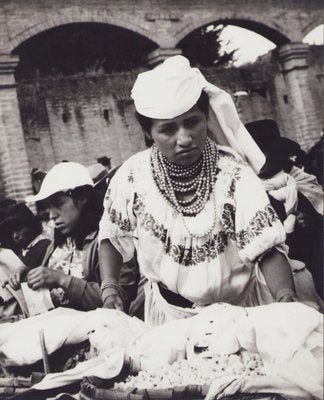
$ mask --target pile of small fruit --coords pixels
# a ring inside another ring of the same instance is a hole
[[[140,371],[136,376],[128,376],[125,381],[115,383],[114,388],[121,391],[132,389],[163,389],[187,386],[188,385],[209,385],[218,377],[229,375],[265,375],[264,368],[261,358],[257,353],[250,353],[242,349],[239,353],[227,355],[212,355],[208,356],[208,352],[204,352],[189,360],[182,360],[174,362],[172,365],[159,366],[158,368],[147,371]]]

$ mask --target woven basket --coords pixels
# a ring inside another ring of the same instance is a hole
[[[20,377],[0,377],[0,399],[3,400],[8,398],[14,395],[20,394],[28,391],[34,384],[39,382],[44,377],[44,373],[34,373],[28,377],[18,376]]]
[[[17,394],[22,393],[29,389],[31,386],[31,378],[19,377],[2,377],[4,378],[0,378],[0,399],[5,399]]]
[[[160,400],[201,400],[205,398],[209,388],[207,385],[203,386],[197,385],[189,385],[185,387],[180,387],[169,389],[132,390],[126,391],[121,391],[111,388],[112,384],[111,381],[107,381],[105,385],[110,387],[97,387],[101,385],[102,381],[92,377],[87,377],[82,380],[80,395],[80,400]],[[275,394],[236,394],[236,395],[225,397],[229,400],[285,400],[282,396]]]

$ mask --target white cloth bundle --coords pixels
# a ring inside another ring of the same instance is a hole
[[[45,343],[48,354],[52,354],[56,350],[64,345],[81,343],[88,338],[88,333],[97,329],[106,328],[108,337],[111,332],[111,337],[115,339],[118,334],[122,346],[126,346],[126,344],[144,330],[144,323],[136,318],[131,318],[121,311],[106,309],[99,309],[92,311],[84,312],[66,308],[58,308],[43,314],[18,321],[14,323],[8,323],[0,325],[0,346],[6,365],[22,365],[31,364],[41,359],[42,355],[39,340],[39,331],[44,330]],[[107,343],[111,343],[112,339],[106,338]]]

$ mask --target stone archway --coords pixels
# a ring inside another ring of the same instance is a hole
[[[321,25],[323,25],[323,17],[319,16],[317,16],[314,20],[302,28],[302,32],[304,35],[304,37],[314,30],[316,28]]]
[[[11,52],[25,41],[40,33],[53,28],[72,23],[101,23],[109,25],[114,25],[137,33],[158,44],[159,41],[155,33],[144,28],[133,19],[127,16],[112,16],[106,12],[98,13],[97,10],[90,10],[85,13],[76,12],[64,13],[60,12],[52,13],[49,18],[34,21],[30,21],[30,27],[20,29],[10,40],[9,45],[11,49]]]
[[[222,24],[235,25],[239,27],[245,28],[259,34],[279,46],[290,42],[289,36],[284,32],[284,28],[279,29],[274,24],[268,25],[264,23],[255,21],[254,19],[242,18],[237,19],[227,18],[219,18],[213,19],[211,15],[207,17],[199,20],[194,23],[189,23],[180,31],[176,33],[175,38],[175,47],[188,35],[195,30],[207,25],[214,24]]]
[[[104,69],[101,60],[116,58],[124,45],[131,51],[132,37],[141,41],[137,48],[143,50],[143,41],[151,47],[155,43],[133,31],[101,23],[74,23],[57,26],[42,32],[24,41],[14,52],[20,56],[20,63],[16,71],[17,89],[21,119],[24,133],[27,154],[30,162],[30,166],[47,170],[54,164],[64,159],[76,161],[86,165],[93,164],[99,156],[109,156],[112,160],[113,165],[117,165],[144,146],[142,134],[128,120],[134,119],[129,100],[130,90],[136,75],[129,70],[116,73],[114,69]],[[100,69],[92,68],[97,59],[92,56],[99,57]],[[142,64],[138,63],[135,68],[142,69]],[[95,52],[95,46],[101,49]],[[61,47],[66,48],[60,53]],[[82,57],[86,59],[84,65]]]
[[[282,78],[285,86],[285,96],[289,98],[290,103],[296,114],[294,130],[299,132],[301,138],[312,138],[317,128],[317,122],[312,122],[311,116],[315,114],[308,88],[307,56],[309,48],[301,43],[304,36],[323,20],[324,10],[320,0],[273,0],[270,5],[267,0],[205,0],[201,2],[188,0],[172,0],[172,8],[169,0],[152,1],[148,0],[125,1],[115,0],[89,0],[85,3],[78,0],[65,0],[54,4],[51,0],[35,0],[31,2],[16,0],[0,1],[0,119],[6,123],[0,127],[1,142],[6,144],[6,154],[0,167],[0,174],[6,186],[5,191],[17,198],[22,198],[28,192],[30,185],[28,174],[11,168],[11,162],[15,162],[25,170],[29,169],[26,153],[24,156],[24,139],[19,117],[19,108],[14,77],[15,69],[19,62],[18,58],[12,54],[13,50],[26,41],[43,32],[59,26],[76,23],[101,23],[116,26],[139,34],[155,43],[159,48],[151,54],[152,64],[178,52],[176,47],[183,38],[191,32],[200,27],[216,21],[226,21],[252,30],[270,39],[281,48],[279,52]],[[123,90],[116,94],[123,95]]]

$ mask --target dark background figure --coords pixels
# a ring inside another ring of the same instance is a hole
[[[46,175],[46,172],[43,171],[37,168],[33,168],[31,172],[32,184],[32,186],[34,194],[38,193],[40,189],[42,182]]]
[[[49,222],[49,213],[48,204],[45,202],[36,202],[37,215],[41,222],[42,222],[43,226],[44,229],[49,231],[50,230],[47,226]],[[33,193],[36,194],[39,192],[42,183],[47,173],[37,168],[33,168],[31,172],[32,183]]]
[[[42,225],[38,217],[34,215],[32,211],[24,204],[20,203],[21,204],[13,204],[6,209],[4,218],[0,224],[0,238],[1,246],[13,250],[28,268],[34,268],[41,265],[43,259],[50,241],[42,232]]]
[[[281,137],[277,123],[275,121],[266,119],[252,122],[245,125],[251,135],[266,157],[266,161],[259,174],[260,179],[266,179],[271,177],[282,170],[289,174],[293,166],[300,168],[306,167],[307,161],[307,155],[301,148],[299,144],[287,138]]]
[[[102,165],[109,171],[111,168],[111,160],[110,158],[106,156],[102,156],[102,157],[97,158],[97,162]]]
[[[90,176],[93,181],[94,185],[94,189],[102,205],[104,198],[108,185],[107,180],[109,173],[109,171],[102,164],[98,163],[91,165],[87,168],[89,172]]]
[[[2,222],[6,215],[7,211],[8,208],[17,203],[16,200],[13,199],[5,196],[4,194],[0,193],[0,223]]]
[[[324,184],[323,176],[324,168],[323,162],[324,156],[324,146],[323,137],[321,137],[321,138],[311,149],[308,154],[308,161],[307,172],[316,176],[319,183],[322,185]]]
[[[304,262],[306,266],[312,273],[317,291],[323,298],[323,274],[322,270],[323,260],[323,232],[322,217],[315,209],[308,199],[299,190],[295,227],[293,232],[287,235],[286,243],[289,245],[289,256],[294,259]],[[281,137],[277,123],[272,120],[260,120],[249,123],[245,125],[247,129],[260,148],[266,156],[266,161],[260,172],[259,176],[262,180],[270,178],[282,170],[289,174],[294,166],[300,168],[304,168],[310,172],[307,154],[300,148],[299,144],[289,139]],[[270,200],[282,223],[287,217],[283,203],[275,199],[269,195]],[[316,155],[316,165],[318,165],[318,160],[317,156],[318,148],[313,151]],[[315,167],[313,171],[317,171]]]

